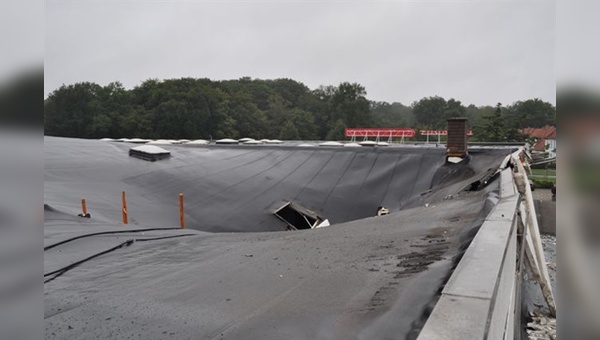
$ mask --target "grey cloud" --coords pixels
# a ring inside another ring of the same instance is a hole
[[[555,101],[554,66],[554,2],[492,2],[484,3],[462,2],[347,3],[331,2],[288,3],[256,2],[249,3],[179,2],[73,3],[47,2],[46,31],[46,94],[60,86],[80,81],[92,81],[102,84],[118,80],[130,88],[149,78],[206,77],[213,79],[234,79],[244,76],[256,78],[293,78],[314,89],[320,85],[335,85],[342,81],[358,82],[366,87],[370,99],[410,103],[425,96],[438,95],[480,105],[501,102],[508,104],[520,99],[538,97],[551,102]]]

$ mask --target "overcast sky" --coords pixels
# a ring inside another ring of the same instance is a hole
[[[245,76],[264,79],[289,78],[302,82],[312,89],[322,85],[336,85],[343,81],[356,82],[366,87],[368,99],[409,104],[423,97],[437,95],[479,105],[510,104],[517,100],[540,98],[555,104],[554,44],[555,34],[555,4],[551,1],[492,1],[380,2],[309,2],[239,1],[235,2],[169,1],[46,1],[45,96],[65,84],[88,81],[103,85],[119,80],[129,89],[150,78],[164,79],[186,77],[220,79],[235,79]]]

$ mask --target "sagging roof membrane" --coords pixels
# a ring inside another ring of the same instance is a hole
[[[120,192],[125,191],[127,195],[128,213],[133,223],[155,226],[175,225],[179,224],[178,195],[183,192],[185,199],[186,227],[202,231],[225,232],[276,231],[285,229],[285,224],[271,214],[286,202],[291,201],[314,211],[334,224],[374,216],[379,206],[386,206],[391,212],[425,203],[459,191],[497,167],[509,151],[488,149],[480,151],[473,150],[470,161],[453,166],[445,165],[444,149],[392,148],[307,148],[276,146],[269,147],[225,146],[171,146],[171,158],[157,162],[146,162],[128,156],[128,144],[106,143],[99,141],[45,137],[45,204],[77,214],[81,197],[85,195],[92,218],[112,224],[121,220]]]
[[[414,339],[424,323],[453,267],[494,203],[497,181],[486,182],[510,150],[472,150],[470,159],[455,165],[445,165],[443,150],[408,148],[305,148],[278,146],[169,146],[173,157],[154,163],[128,157],[128,144],[46,137],[45,142],[45,173],[44,274],[44,299],[45,337],[50,339],[105,338],[178,339],[381,339],[385,338]],[[294,202],[333,222],[331,227],[296,231],[282,231],[286,224],[272,214],[286,202]],[[186,229],[170,229],[178,224],[178,193],[185,193]],[[120,224],[120,191],[126,191],[130,225]],[[91,219],[77,217],[81,196],[86,196]],[[390,209],[390,215],[374,217],[380,205]],[[477,191],[464,191],[478,181]]]

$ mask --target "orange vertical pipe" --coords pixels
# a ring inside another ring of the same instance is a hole
[[[126,199],[126,195],[124,191],[122,193],[122,216],[123,222],[124,224],[128,224],[127,206]]]
[[[180,225],[181,229],[184,229],[185,227],[184,208],[184,197],[183,193],[180,193],[179,195],[179,199]]]
[[[87,214],[87,210],[86,201],[85,197],[82,197],[81,202],[82,207],[82,211],[84,218]]]

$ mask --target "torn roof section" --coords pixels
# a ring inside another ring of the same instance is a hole
[[[329,226],[329,222],[326,218],[321,217],[315,212],[296,203],[291,202],[287,202],[273,213],[277,217],[286,223],[288,230],[311,229],[327,226]]]

